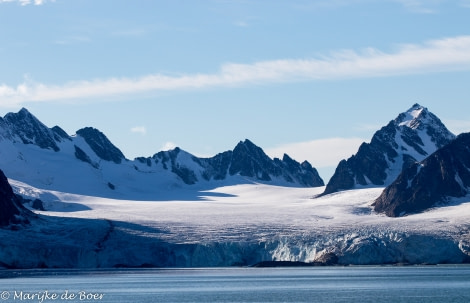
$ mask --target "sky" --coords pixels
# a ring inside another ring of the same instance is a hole
[[[0,0],[0,116],[26,108],[50,128],[58,124],[71,136],[80,128],[91,126],[100,130],[130,159],[139,156],[148,156],[177,146],[197,156],[209,157],[234,148],[239,141],[249,139],[272,157],[282,157],[284,152],[300,162],[308,159],[327,183],[339,161],[354,154],[362,142],[369,142],[374,132],[416,103],[426,106],[455,134],[470,131],[470,0],[185,0]]]

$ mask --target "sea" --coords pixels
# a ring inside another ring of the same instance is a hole
[[[249,267],[172,269],[121,269],[99,270],[0,270],[0,302],[123,302],[318,302],[470,302],[470,265],[427,265],[425,266],[361,266],[254,268]]]

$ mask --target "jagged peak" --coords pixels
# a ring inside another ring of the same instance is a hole
[[[31,114],[32,115],[29,111],[29,110],[24,107],[22,107],[19,111],[18,113],[27,114]]]
[[[16,113],[10,112],[5,115],[5,120],[12,122],[16,120],[33,120],[39,122],[40,122],[30,111],[23,107]]]
[[[288,154],[284,153],[283,156],[282,161],[286,162],[290,161],[294,161]]]
[[[96,154],[98,156],[103,160],[112,161],[118,164],[125,159],[125,156],[102,132],[95,128],[91,127],[86,127],[81,129],[76,132],[79,136],[83,137],[88,144]]]
[[[239,141],[240,142],[236,145],[238,146],[242,146],[251,147],[256,146],[253,142],[248,139],[246,139]]]
[[[57,138],[54,135],[53,131],[45,125],[25,108],[23,107],[16,113],[9,113],[4,116],[4,120],[9,129],[12,137],[15,136],[21,140],[24,144],[34,144],[46,149],[53,149],[55,152],[60,150],[56,143]]]
[[[400,114],[395,120],[395,124],[398,126],[405,126],[414,129],[418,128],[425,121],[428,116],[429,112],[427,108],[422,106],[417,103],[415,103],[412,107],[405,112]]]
[[[248,139],[243,140],[245,141],[239,141],[239,142],[232,151],[236,153],[239,152],[243,150],[250,154],[259,156],[268,157],[265,153],[262,148],[258,146]]]
[[[61,138],[70,140],[70,137],[63,129],[56,125],[57,126],[52,127],[51,130]]]

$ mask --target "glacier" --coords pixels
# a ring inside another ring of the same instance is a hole
[[[394,218],[375,212],[373,204],[383,191],[385,185],[371,184],[370,174],[363,176],[367,184],[346,190],[328,192],[317,172],[308,162],[298,163],[286,155],[281,159],[270,159],[261,149],[248,140],[242,141],[231,151],[221,153],[211,158],[198,158],[178,148],[129,161],[98,129],[84,128],[71,137],[58,127],[48,128],[24,108],[16,114],[7,114],[0,122],[0,168],[4,170],[14,191],[33,213],[28,215],[28,223],[10,225],[0,229],[0,268],[84,268],[249,266],[272,261],[287,261],[321,265],[341,265],[466,263],[470,261],[470,227],[467,216],[470,210],[470,196],[449,199],[448,203],[417,213]],[[389,167],[389,177],[398,174],[405,161],[432,151],[441,144],[428,138],[415,150],[413,140],[426,134],[413,119],[420,117],[434,125],[432,134],[442,138],[442,144],[453,137],[437,119],[417,104],[409,111],[390,123],[391,131],[382,134],[392,140],[393,150],[411,150],[410,157],[382,158]],[[395,124],[404,123],[400,127],[416,127],[420,134],[406,137],[396,135]],[[41,210],[33,209],[35,199],[41,200]]]
[[[470,210],[470,197],[456,199],[447,206],[437,207],[426,212],[393,219],[373,212],[371,204],[383,192],[381,187],[350,190],[319,197],[324,188],[296,188],[255,183],[221,186],[209,190],[183,189],[179,191],[162,189],[158,200],[138,201],[106,198],[67,193],[37,188],[10,178],[14,191],[25,197],[42,199],[47,211],[34,210],[36,217],[31,219],[31,224],[14,229],[0,229],[0,266],[7,268],[101,268],[124,267],[184,267],[249,266],[265,261],[320,262],[328,254],[336,256],[338,265],[464,263],[470,260],[470,227],[466,215]]]

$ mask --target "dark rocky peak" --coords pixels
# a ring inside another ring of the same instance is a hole
[[[0,227],[4,227],[13,224],[23,223],[27,222],[27,217],[28,212],[21,204],[18,198],[14,193],[7,179],[2,170],[0,170]]]
[[[198,162],[204,169],[202,177],[208,181],[212,179],[215,180],[224,180],[226,177],[231,163],[233,151],[225,151],[214,156],[210,158],[198,158]]]
[[[246,139],[245,141],[240,141],[233,150],[232,155],[231,164],[229,170],[230,175],[240,174],[241,176],[252,177],[265,181],[272,181],[270,175],[277,176],[281,174],[280,168],[273,164],[272,159],[267,156],[262,149],[254,144],[250,140]]]
[[[59,138],[71,141],[71,139],[69,135],[61,128],[59,126],[55,126],[51,128],[51,129],[55,136],[55,138]]]
[[[412,146],[412,142],[418,143],[422,148],[425,144],[417,134],[419,131],[423,131],[428,135],[430,139],[436,146],[436,148],[442,147],[455,138],[455,135],[450,132],[441,121],[441,120],[426,108],[416,103],[406,112],[399,115],[394,121],[395,125],[403,131],[402,137],[405,141],[407,136],[411,140],[407,140],[406,143]],[[413,146],[415,149],[416,145]]]
[[[266,155],[262,149],[246,138],[246,140],[239,142],[231,153],[226,152],[218,157],[222,167],[226,167],[227,163],[227,158],[230,154],[231,157],[229,165],[229,174],[232,175],[238,174],[245,177],[249,177],[261,181],[283,180],[293,184],[312,187],[317,186],[323,186],[324,184],[317,171],[306,160],[301,164],[285,154],[282,160],[277,158],[273,159]]]
[[[293,182],[295,180],[299,183],[306,186],[315,187],[320,186],[324,186],[324,180],[319,176],[318,171],[307,161],[303,161],[301,164],[286,154],[284,154],[282,160],[274,159],[274,161],[279,160],[280,164],[284,171],[283,175],[286,180]]]
[[[374,203],[375,211],[384,213],[388,216],[395,217],[407,214],[420,212],[435,206],[440,203],[444,203],[449,197],[463,197],[469,193],[470,185],[470,133],[466,133],[460,135],[454,140],[431,155],[422,161],[414,163],[407,168],[403,170],[396,180],[386,188]]]
[[[23,108],[17,113],[9,113],[4,116],[4,127],[8,127],[10,138],[18,138],[23,144],[34,144],[44,149],[51,149],[58,152],[61,149],[57,146],[57,142],[61,142],[61,138],[41,122],[25,108]]]
[[[233,151],[234,154],[238,154],[249,155],[252,157],[260,159],[267,158],[269,158],[260,147],[259,147],[249,140],[245,139],[244,141],[240,141],[236,146]]]
[[[428,109],[422,106],[417,103],[415,103],[412,107],[405,112],[404,113],[400,113],[395,120],[394,119],[396,125],[405,125],[411,128],[418,128],[421,123],[422,118],[427,116],[429,113]]]
[[[182,151],[180,147],[176,147],[174,148],[169,150],[161,151],[153,155],[152,157],[156,162],[157,164],[160,160],[164,164],[164,168],[167,169],[166,164],[168,162],[173,165],[176,164],[176,160],[178,156]]]
[[[210,158],[193,158],[202,168],[201,176],[207,181],[214,180],[223,180],[231,176],[238,175],[251,179],[258,182],[280,182],[283,184],[291,184],[294,186],[303,186],[312,187],[324,185],[323,181],[318,174],[317,170],[310,165],[307,161],[300,163],[291,158],[286,153],[282,160],[277,158],[272,159],[264,153],[262,149],[249,140],[239,142],[233,150],[220,153]]]
[[[417,161],[421,161],[439,148],[451,142],[455,137],[442,123],[439,119],[426,108],[418,104],[414,104],[410,109],[403,113],[376,132],[369,143],[363,143],[356,154],[347,159],[340,162],[334,174],[328,183],[323,194],[327,194],[339,191],[365,186],[385,186],[393,182],[402,170]]]
[[[83,137],[90,147],[95,153],[99,157],[104,160],[113,162],[117,164],[121,163],[126,158],[123,154],[116,146],[112,144],[109,140],[103,133],[96,129],[91,127],[86,127],[81,129],[76,132],[79,136]]]
[[[185,163],[184,164],[185,160],[182,161],[178,158],[180,155],[187,156],[186,162],[188,158],[192,161],[201,164],[198,158],[182,150],[178,147],[175,147],[174,149],[166,151],[160,151],[151,158],[157,163],[161,162],[162,167],[167,170],[171,170],[175,174],[185,183],[189,185],[193,185],[199,181],[197,177],[195,172],[187,166],[190,163]],[[147,162],[147,165],[151,164],[151,162]]]
[[[296,166],[300,163],[290,157],[288,154],[284,153],[283,155],[282,162],[284,162],[286,165],[291,166]],[[309,163],[306,161],[305,161],[305,162]]]

